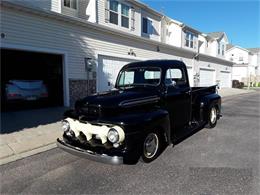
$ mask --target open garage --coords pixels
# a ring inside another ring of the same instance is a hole
[[[56,106],[63,106],[63,56],[61,55],[52,54],[26,51],[9,49],[1,49],[1,96],[2,110],[18,110],[25,109],[49,107]]]

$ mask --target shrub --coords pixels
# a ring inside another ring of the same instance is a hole
[[[239,85],[240,90],[242,88],[244,88],[245,84],[244,86],[244,82],[240,82]]]

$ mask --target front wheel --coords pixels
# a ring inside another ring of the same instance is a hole
[[[207,128],[214,128],[216,126],[217,122],[218,109],[216,109],[218,108],[214,105],[210,107],[208,115],[208,121]]]
[[[141,160],[146,163],[149,163],[156,159],[160,154],[162,150],[164,141],[163,140],[162,136],[158,133],[154,132],[150,133],[148,133],[144,140],[142,153]]]

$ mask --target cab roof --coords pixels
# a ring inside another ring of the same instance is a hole
[[[126,65],[122,68],[122,70],[130,68],[141,67],[157,67],[163,69],[167,69],[168,67],[172,67],[185,68],[186,66],[183,61],[177,60],[148,60],[146,61],[139,61],[130,63]]]

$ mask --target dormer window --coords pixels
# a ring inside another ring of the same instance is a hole
[[[185,46],[190,48],[194,48],[194,34],[188,31],[186,31],[185,40]]]
[[[130,7],[124,4],[121,4],[121,26],[127,28],[129,28],[129,13]]]
[[[220,55],[221,52],[220,51],[221,49],[220,42],[218,42],[218,54]]]
[[[110,23],[118,25],[118,2],[116,1],[111,0],[109,6],[109,21]]]
[[[67,7],[73,9],[77,9],[77,0],[64,0],[64,7]]]
[[[106,22],[108,22],[112,24],[118,25],[125,28],[129,29],[130,23],[130,15],[131,17],[131,29],[134,30],[134,24],[135,20],[134,17],[135,17],[134,13],[134,9],[127,5],[127,4],[114,0],[107,0],[106,7]]]
[[[225,48],[223,44],[222,46],[222,56],[224,56],[224,52],[225,52],[224,48]]]
[[[142,21],[142,32],[147,34],[148,32],[148,19],[147,18],[143,18]]]

